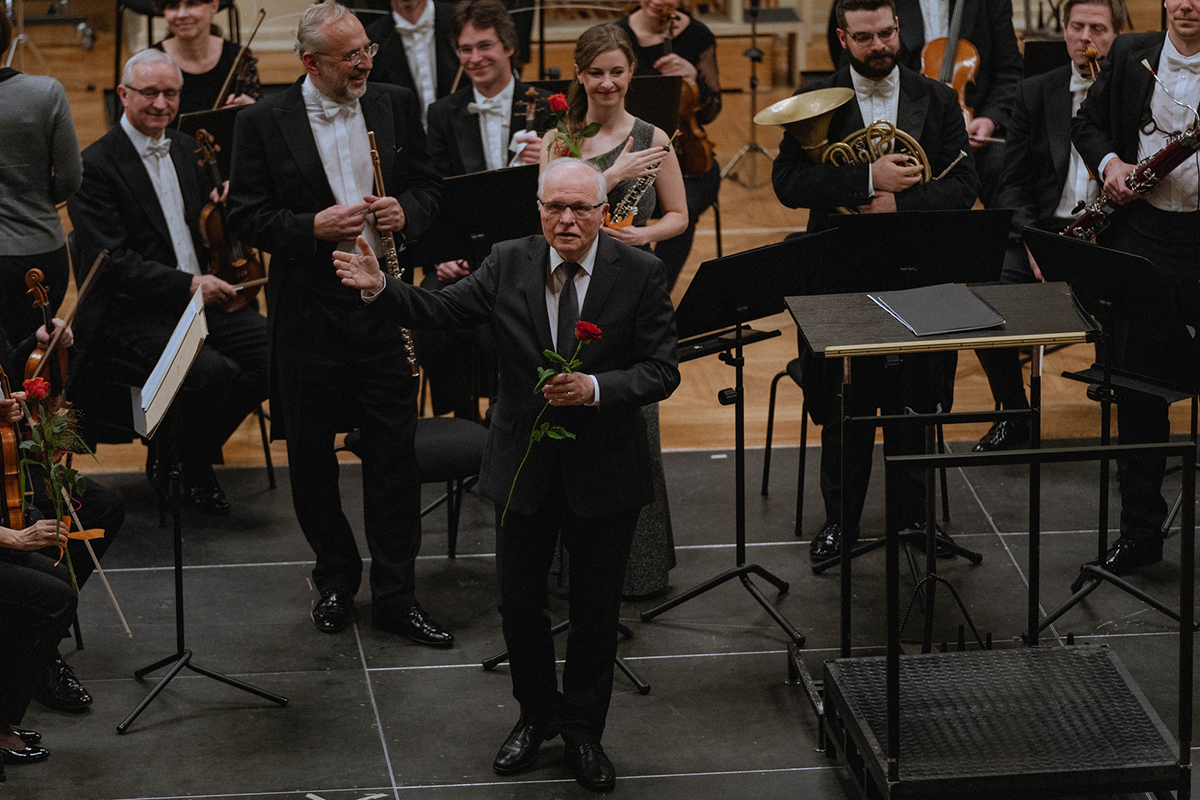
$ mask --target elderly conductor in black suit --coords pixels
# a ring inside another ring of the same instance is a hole
[[[337,269],[344,284],[361,290],[370,307],[386,309],[401,324],[428,326],[490,324],[499,355],[500,389],[480,478],[481,492],[497,503],[497,565],[501,611],[515,694],[522,715],[492,765],[499,774],[514,774],[533,766],[541,743],[561,732],[566,743],[566,761],[580,783],[592,791],[611,791],[616,775],[600,744],[611,694],[621,586],[639,509],[653,499],[647,437],[639,406],[667,398],[679,383],[674,322],[663,265],[656,257],[599,234],[605,211],[606,186],[602,175],[586,162],[563,158],[552,163],[542,175],[538,201],[544,235],[499,243],[477,272],[438,292],[427,292],[384,277],[362,239],[363,255],[335,254]],[[570,627],[561,696],[558,691],[547,606],[547,576],[559,535],[570,554]],[[543,351],[574,349],[574,320],[592,322],[602,330],[602,339],[582,347],[580,371],[555,376],[537,393],[538,368],[549,364]],[[503,513],[538,414],[548,400],[550,407],[542,420],[566,428],[575,438],[534,443]]]
[[[327,3],[308,7],[301,19],[296,46],[307,73],[286,92],[247,108],[236,123],[230,191],[230,223],[240,238],[272,254],[267,296],[270,310],[272,434],[287,438],[294,509],[301,528],[317,557],[312,579],[322,596],[311,614],[319,631],[334,634],[352,622],[353,598],[361,582],[362,561],[339,494],[335,434],[356,426],[362,433],[364,530],[371,557],[372,625],[429,646],[451,647],[453,636],[431,620],[416,600],[414,563],[420,546],[419,486],[414,449],[418,381],[407,364],[401,331],[379,308],[363,308],[356,293],[340,285],[331,269],[333,250],[351,248],[359,235],[378,244],[380,232],[393,232],[399,244],[427,229],[440,195],[440,182],[430,166],[416,100],[407,88],[366,83],[375,50],[358,20],[344,5]],[[386,196],[376,196],[368,132],[375,133]]]

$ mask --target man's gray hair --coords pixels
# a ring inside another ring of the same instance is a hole
[[[326,44],[322,31],[325,25],[339,20],[353,13],[347,6],[332,1],[322,2],[310,6],[303,12],[298,28],[294,45],[296,52],[301,55],[307,52],[325,52]]]
[[[183,73],[171,57],[166,52],[153,48],[148,48],[134,55],[125,63],[122,74],[121,83],[127,86],[131,85],[134,79],[133,74],[136,67],[149,64],[164,63],[174,68],[182,87],[183,81]]]
[[[553,173],[568,167],[575,168],[583,167],[596,176],[597,185],[597,202],[605,202],[607,198],[607,183],[602,171],[590,162],[579,158],[565,157],[551,161],[539,177],[537,196],[539,200],[542,198],[545,184],[549,176]]]

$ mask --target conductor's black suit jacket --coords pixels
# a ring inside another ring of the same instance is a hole
[[[272,255],[267,293],[271,342],[271,396],[273,406],[295,399],[281,396],[278,371],[280,351],[290,345],[277,336],[283,316],[299,314],[307,303],[335,309],[357,302],[357,293],[341,285],[331,264],[335,243],[314,237],[314,216],[336,202],[330,189],[307,115],[300,79],[287,91],[254,104],[239,114],[236,126],[229,195],[229,220],[235,234],[247,243]],[[440,180],[432,169],[415,97],[408,89],[384,84],[369,84],[359,104],[368,130],[375,132],[386,191],[398,199],[407,220],[403,236],[397,235],[398,244],[427,230],[440,196]],[[323,351],[306,354],[316,359],[332,359],[347,348],[370,346],[364,342],[327,342]],[[280,436],[282,415],[273,415],[272,435]]]
[[[582,346],[580,371],[595,376],[600,386],[600,403],[593,407],[550,408],[542,419],[570,431],[576,439],[545,440],[533,446],[509,506],[514,513],[536,514],[548,487],[562,481],[572,513],[585,518],[640,508],[654,499],[646,428],[638,406],[666,399],[679,384],[674,317],[661,262],[652,255],[619,243],[601,232],[596,262],[579,318],[601,327],[602,339]],[[490,325],[499,360],[499,398],[492,417],[480,479],[480,492],[500,505],[505,503],[515,474],[526,451],[534,421],[546,401],[534,390],[540,367],[549,365],[542,351],[553,348],[545,293],[550,247],[541,235],[498,243],[480,268],[459,282],[433,293],[388,278],[386,290],[373,304],[389,309],[400,323],[416,327]]]

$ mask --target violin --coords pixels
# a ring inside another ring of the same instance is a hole
[[[239,289],[241,300],[253,301],[262,284],[265,273],[259,253],[229,235],[226,207],[222,204],[210,201],[200,212],[199,225],[202,239],[209,251],[209,263],[205,272],[215,275]],[[197,148],[196,153],[201,156],[199,164],[207,170],[214,187],[219,191],[224,182],[221,175],[217,157],[220,147],[209,132],[202,128],[196,132]]]
[[[19,441],[15,425],[3,420],[0,424],[0,454],[3,460],[3,469],[4,491],[0,501],[2,505],[3,523],[16,531],[25,528],[21,488]],[[7,377],[0,367],[0,395],[4,399],[12,398]]]
[[[705,175],[712,169],[714,161],[714,149],[697,117],[701,102],[699,88],[695,80],[685,78],[681,86],[678,122],[679,140],[675,147],[683,176],[695,178]],[[660,20],[665,25],[663,47],[665,55],[671,55],[673,51],[674,26],[679,17],[673,10],[665,10]]]
[[[951,19],[947,37],[932,40],[925,45],[921,53],[921,73],[927,77],[942,82],[955,90],[964,116],[964,121],[968,123],[973,119],[973,109],[967,106],[965,94],[967,85],[975,82],[981,67],[981,59],[978,51],[972,43],[960,38],[963,9],[968,0],[958,0]]]
[[[1100,53],[1092,44],[1086,46],[1084,55],[1087,60],[1087,64],[1091,80],[1095,82],[1100,70],[1099,59]]]
[[[68,355],[65,349],[55,348],[53,361],[49,359],[49,341],[45,343],[39,341],[27,360],[24,369],[24,379],[28,380],[45,373],[51,385],[52,394],[64,395],[68,372]],[[44,326],[48,335],[53,338],[56,328],[53,317],[48,308],[49,299],[47,287],[44,283],[44,274],[40,269],[32,268],[26,273],[25,280],[28,292],[32,297],[33,307],[41,311]]]
[[[231,94],[235,95],[242,94],[242,85],[249,80],[249,70],[258,61],[251,56],[249,48],[262,23],[266,16],[266,10],[260,8],[256,24],[245,45],[241,47],[228,74],[217,96],[212,111],[224,107],[226,98]]]

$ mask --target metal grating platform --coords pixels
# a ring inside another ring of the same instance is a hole
[[[1111,793],[1121,791],[1165,791],[1177,788],[1181,779],[1176,742],[1115,655],[1104,648],[1083,646],[1062,648],[1049,647],[904,656],[900,659],[901,719],[899,782],[889,787],[886,780],[887,735],[884,657],[841,659],[825,663],[825,722],[829,741],[848,766],[865,797],[955,797],[1047,793]]]

